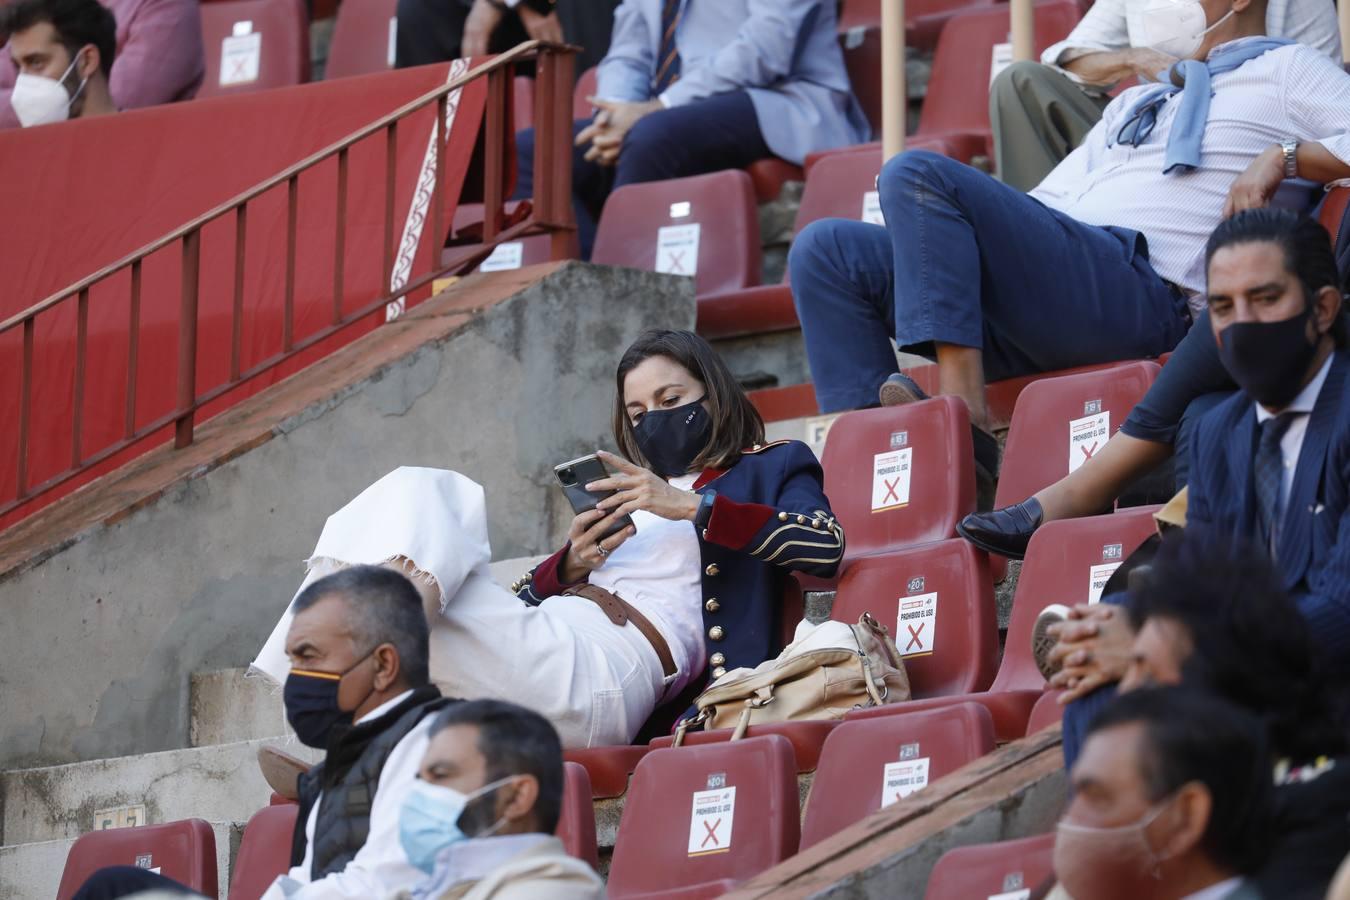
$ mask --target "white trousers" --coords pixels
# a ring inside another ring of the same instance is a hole
[[[629,744],[677,676],[666,679],[654,648],[632,622],[616,627],[594,602],[575,596],[552,597],[532,608],[488,577],[472,572],[431,623],[431,678],[448,697],[504,699],[534,710],[548,718],[558,730],[565,748]]]

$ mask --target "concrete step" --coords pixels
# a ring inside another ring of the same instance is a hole
[[[189,735],[191,747],[201,747],[269,738],[292,734],[287,724],[280,690],[266,679],[246,677],[247,667],[240,667],[192,674],[191,682]],[[491,564],[492,577],[505,587],[535,566],[544,557],[533,556],[501,560]]]
[[[766,437],[767,441],[790,440],[804,441],[811,448],[818,458],[822,456],[829,427],[841,413],[831,413],[822,415],[783,420],[766,423]]]
[[[75,838],[69,838],[0,847],[0,900],[47,900],[56,896],[69,850],[75,842]],[[224,898],[227,894],[232,862],[237,852],[243,829],[243,823],[211,822],[215,837],[219,896]]]
[[[34,769],[13,770],[0,775],[0,843],[6,846],[75,838],[94,829],[97,811],[143,804],[145,823],[160,823],[196,816],[214,822],[244,822],[268,802],[271,793],[256,763],[256,751],[265,744],[273,744],[302,759],[317,760],[322,754],[291,740],[272,738]]]

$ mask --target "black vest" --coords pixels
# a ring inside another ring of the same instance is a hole
[[[370,829],[370,814],[380,775],[388,758],[398,744],[427,716],[456,701],[442,697],[434,685],[414,689],[413,694],[393,709],[374,720],[345,729],[331,740],[324,762],[317,764],[299,778],[299,808],[292,844],[292,866],[302,863],[306,850],[306,825],[315,801],[319,801],[310,874],[314,881],[344,869],[366,842]]]

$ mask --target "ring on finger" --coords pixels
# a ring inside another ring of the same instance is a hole
[[[596,549],[601,558],[607,557],[611,551],[604,547],[602,543],[596,543]]]

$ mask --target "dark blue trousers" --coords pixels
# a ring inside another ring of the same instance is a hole
[[[583,159],[588,147],[574,147],[572,172],[574,207],[583,259],[589,259],[598,220],[606,198],[613,189],[628,184],[663,180],[743,167],[772,155],[762,136],[751,99],[743,90],[719,95],[684,106],[655,111],[641,118],[626,135],[617,163],[609,167]],[[518,174],[515,200],[532,197],[535,132],[531,129],[517,133]],[[574,122],[574,136],[590,123],[590,119]]]
[[[935,342],[982,349],[986,379],[993,380],[1100,362],[1154,356],[1173,348],[1184,336],[1190,319],[1183,298],[1151,269],[1143,236],[1128,229],[1085,225],[968,166],[927,151],[909,151],[885,164],[878,185],[886,227],[835,219],[814,222],[795,239],[789,258],[792,288],[820,409],[825,412],[875,406],[879,385],[898,368],[890,339],[903,349],[931,356]]]

